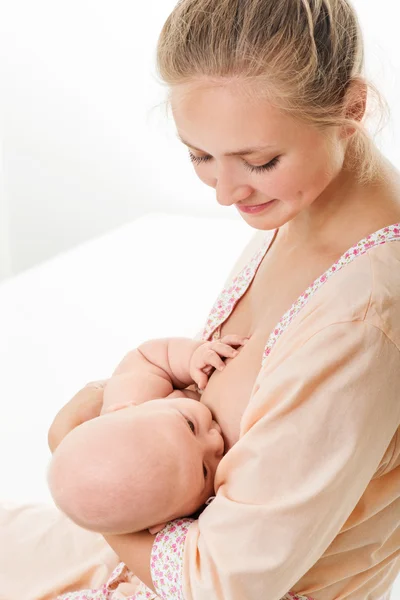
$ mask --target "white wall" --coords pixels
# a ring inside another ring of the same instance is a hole
[[[11,263],[9,239],[8,195],[6,194],[3,163],[2,139],[0,135],[0,281],[5,278],[11,275]]]
[[[150,0],[146,2],[91,0],[0,0],[0,93],[2,105],[3,181],[0,171],[0,189],[7,194],[8,202],[0,201],[1,266],[0,277],[12,270],[18,272],[55,254],[151,210],[162,210],[226,216],[227,210],[217,207],[212,190],[197,181],[183,146],[175,139],[173,124],[168,122],[162,108],[154,109],[165,97],[165,90],[156,82],[154,62],[156,41],[163,23],[176,0]],[[400,44],[395,15],[397,0],[385,0],[379,4],[379,12],[375,0],[353,0],[365,28],[369,70],[389,99],[393,112],[393,122],[381,141],[389,158],[400,166],[399,152],[394,151],[399,142],[400,118]]]

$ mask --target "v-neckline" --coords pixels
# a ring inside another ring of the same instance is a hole
[[[304,291],[283,315],[271,332],[264,349],[262,361],[262,366],[277,340],[288,327],[295,317],[314,295],[319,288],[335,273],[354,260],[367,252],[373,247],[394,241],[400,241],[400,223],[394,223],[366,236],[350,248]],[[259,267],[275,239],[279,228],[268,232],[261,246],[242,270],[238,273],[227,287],[222,290],[211,310],[205,327],[202,333],[202,339],[206,340],[213,339],[219,339],[221,327],[229,317],[236,305],[246,292],[254,278]]]

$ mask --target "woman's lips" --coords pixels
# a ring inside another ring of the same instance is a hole
[[[263,204],[249,206],[245,206],[237,204],[237,208],[242,212],[252,214],[260,212],[264,210],[268,207],[272,205],[276,200],[275,199]]]

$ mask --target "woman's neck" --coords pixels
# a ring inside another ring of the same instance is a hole
[[[377,151],[378,168],[376,180],[366,185],[360,184],[352,174],[344,169],[322,194],[309,208],[302,211],[292,220],[280,228],[279,235],[280,241],[294,248],[309,248],[313,251],[334,253],[344,251],[363,237],[387,225],[400,221],[400,174],[390,162]]]

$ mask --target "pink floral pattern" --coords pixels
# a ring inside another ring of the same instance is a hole
[[[162,531],[158,533],[152,548],[151,559],[151,573],[153,582],[159,597],[163,600],[184,600],[182,589],[182,575],[184,543],[188,529],[193,520],[185,518],[168,523]]]
[[[119,600],[123,598],[126,600],[157,600],[157,595],[146,587],[138,578],[134,576],[124,563],[119,563],[119,565],[115,568],[107,582],[99,589],[92,589],[67,593],[57,597],[57,600]],[[126,596],[126,589],[121,593],[119,590],[120,584],[128,584],[130,594],[130,587],[132,587],[132,594]]]
[[[212,308],[205,326],[203,330],[201,338],[205,341],[210,339],[216,339],[212,336],[216,331],[219,325],[223,323],[229,316],[232,312],[237,303],[244,294],[249,286],[260,264],[272,242],[275,236],[276,230],[266,234],[261,246],[249,262],[232,281],[229,286],[223,289]]]

